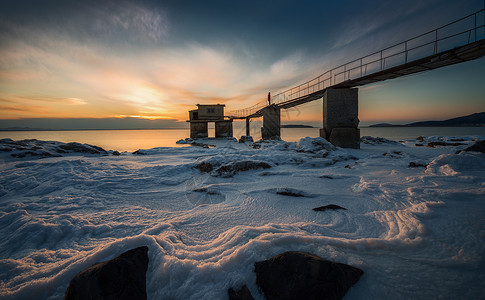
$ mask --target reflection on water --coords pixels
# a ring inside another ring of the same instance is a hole
[[[161,129],[159,130],[97,130],[73,131],[0,131],[0,138],[10,138],[14,140],[29,139],[34,139],[51,141],[70,142],[75,142],[86,143],[99,146],[107,150],[130,151],[134,151],[140,149],[148,149],[158,147],[176,147],[185,145],[177,145],[176,141],[185,138],[189,136],[189,129]]]
[[[76,131],[0,131],[0,138],[10,138],[14,140],[33,139],[53,141],[86,143],[99,146],[107,150],[130,151],[134,151],[140,149],[148,149],[158,147],[180,147],[186,145],[177,145],[176,141],[189,137],[189,129],[160,129],[158,130],[98,130]],[[413,139],[419,136],[454,136],[477,135],[485,136],[485,127],[403,127],[371,128],[365,127],[361,129],[361,136],[367,136],[382,137],[398,141],[406,139]],[[283,141],[295,142],[304,137],[319,137],[319,128],[282,128],[281,133]],[[245,126],[244,122],[234,122],[234,137],[238,138],[245,134]],[[261,122],[251,122],[251,134],[256,141],[261,138],[260,130]],[[214,136],[214,129],[213,126],[209,128],[209,137]]]

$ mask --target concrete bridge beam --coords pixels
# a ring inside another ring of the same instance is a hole
[[[263,109],[262,113],[263,119],[263,126],[261,129],[262,140],[263,139],[269,140],[280,139],[281,134],[280,133],[280,109],[274,105],[271,105]]]
[[[360,129],[358,129],[359,120],[358,117],[358,88],[346,88],[344,89],[329,89],[324,92],[323,103],[323,127],[320,131],[320,136],[326,139],[336,146],[347,148],[360,149]]]

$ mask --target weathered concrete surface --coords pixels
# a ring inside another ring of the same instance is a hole
[[[272,105],[265,108],[262,113],[263,115],[263,126],[261,130],[262,139],[270,140],[275,139],[280,139],[281,134],[280,131],[281,126],[280,125],[280,109],[274,105]]]
[[[215,122],[215,136],[216,138],[229,137],[233,137],[233,121],[231,120],[229,121],[219,121]]]
[[[207,138],[208,136],[208,123],[206,122],[190,122],[190,138],[194,139],[199,138]]]
[[[359,121],[358,116],[358,88],[353,88],[351,89],[329,89],[325,91],[323,99],[323,128],[320,132],[320,136],[327,139],[334,145],[345,148],[360,148],[360,131],[358,128]]]
[[[360,129],[356,128],[333,128],[329,137],[327,140],[336,146],[344,148],[348,148],[359,149],[360,147]]]

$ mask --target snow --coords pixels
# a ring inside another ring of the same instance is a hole
[[[247,285],[256,299],[264,299],[255,282],[254,263],[288,250],[306,251],[325,258],[359,267],[366,272],[344,299],[428,299],[432,298],[477,299],[484,296],[485,236],[485,154],[477,152],[456,152],[485,137],[470,137],[425,137],[400,143],[369,137],[364,138],[360,150],[335,148],[321,138],[305,138],[296,144],[283,141],[247,143],[210,139],[196,142],[210,147],[191,146],[176,148],[164,147],[138,150],[145,155],[126,153],[112,155],[113,151],[94,153],[75,150],[97,149],[85,144],[70,145],[63,153],[60,142],[0,140],[0,299],[61,299],[73,275],[96,262],[110,259],[132,248],[148,245],[150,259],[147,275],[148,299],[227,299],[227,289]],[[243,162],[266,162],[271,167],[235,171],[228,176],[220,176],[215,172],[201,172],[195,167],[202,162],[218,167]],[[312,208],[336,203],[347,210],[315,212]],[[415,145],[438,141],[454,143],[458,138],[463,145],[426,147]],[[422,164],[427,167],[408,168],[410,162]]]

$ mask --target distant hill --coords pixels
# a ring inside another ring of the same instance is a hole
[[[368,126],[371,127],[485,127],[485,112],[480,112],[482,113],[477,113],[465,116],[450,119],[441,121],[426,121],[416,122],[408,124],[402,125],[395,125],[386,123],[382,123]]]
[[[296,125],[290,124],[288,125],[281,125],[281,128],[315,128],[315,127],[308,125]]]

